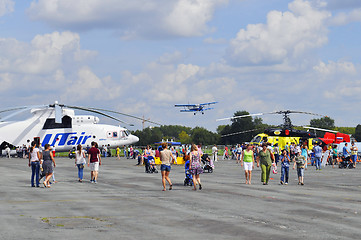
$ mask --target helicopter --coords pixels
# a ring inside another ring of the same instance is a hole
[[[76,115],[74,110],[80,110],[95,113],[128,125],[133,125],[105,113],[103,112],[110,112],[142,120],[143,119],[131,115],[109,110],[94,108],[82,107],[59,104],[57,101],[53,104],[48,105],[28,106],[11,108],[0,111],[0,114],[15,111],[17,111],[0,119],[0,151],[10,146],[11,150],[18,146],[29,146],[31,141],[35,141],[38,145],[44,147],[46,143],[55,148],[59,152],[66,152],[80,144],[84,147],[90,146],[93,141],[97,142],[101,146],[106,146],[112,148],[120,146],[133,144],[139,141],[138,137],[131,134],[125,127],[103,124],[99,124],[99,118],[91,115]],[[5,121],[25,111],[30,111],[32,115],[30,118],[20,121]],[[159,125],[158,123],[147,120],[148,122]]]
[[[316,134],[309,131],[305,131],[294,128],[290,119],[289,115],[295,113],[301,114],[305,114],[319,116],[324,116],[322,115],[308,112],[288,110],[284,110],[282,111],[277,111],[265,113],[260,113],[244,115],[227,118],[218,119],[215,121],[229,120],[253,116],[260,116],[268,114],[278,114],[283,115],[283,124],[276,128],[271,128],[265,129],[263,133],[256,135],[250,142],[251,144],[255,144],[259,145],[262,142],[270,142],[274,144],[278,143],[278,145],[282,148],[288,143],[294,142],[298,144],[300,140],[310,140],[308,145],[312,146],[312,139],[316,138]],[[246,132],[255,131],[253,130],[243,131],[243,132],[227,134],[226,136],[240,134]]]

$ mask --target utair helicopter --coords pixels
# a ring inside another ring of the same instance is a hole
[[[6,112],[15,111],[15,112],[3,118],[0,118],[0,150],[4,150],[7,146],[11,148],[24,145],[29,146],[31,141],[35,141],[42,146],[49,144],[54,147],[59,152],[63,152],[68,151],[80,144],[84,147],[90,146],[92,141],[97,142],[99,146],[106,146],[112,148],[120,146],[133,144],[139,141],[138,137],[132,134],[125,128],[118,126],[103,124],[99,124],[99,118],[91,115],[75,115],[74,109],[96,113],[111,119],[127,124],[129,124],[119,119],[109,115],[103,112],[109,112],[127,116],[142,120],[144,119],[118,112],[102,109],[81,107],[65,105],[55,102],[55,104],[35,106],[10,108],[0,111],[0,114]],[[5,121],[21,113],[30,110],[32,117],[22,121]],[[160,124],[146,120],[159,126]]]
[[[305,114],[319,116],[323,116],[323,115],[307,112],[287,110],[283,111],[278,111],[266,113],[261,113],[245,115],[237,116],[229,118],[217,119],[218,121],[241,118],[253,116],[260,116],[268,114],[279,114],[283,115],[283,120],[284,120],[283,124],[276,128],[265,129],[263,133],[257,135],[249,142],[252,144],[259,144],[262,142],[269,142],[273,144],[277,143],[281,149],[288,143],[294,142],[297,144],[302,140],[309,140],[308,144],[310,148],[312,145],[312,141],[317,135],[309,131],[306,131],[295,129],[291,122],[289,115],[293,113]],[[253,130],[249,130],[241,132],[233,133],[222,136],[223,137],[240,134],[247,132],[259,130],[258,128]]]

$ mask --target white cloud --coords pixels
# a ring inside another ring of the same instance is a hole
[[[13,0],[0,0],[0,17],[5,15],[6,14],[14,11],[14,7],[15,3]]]
[[[361,7],[361,1],[357,0],[341,0],[343,1],[337,0],[314,0],[312,1],[317,1],[325,3],[325,6],[329,9],[335,10],[342,9],[348,9],[357,8]]]
[[[32,20],[44,21],[54,27],[60,27],[64,29],[79,30],[102,29],[113,29],[120,33],[123,39],[130,39],[138,37],[157,38],[167,36],[176,36],[185,37],[198,36],[202,35],[210,30],[207,24],[212,18],[214,12],[217,6],[226,4],[229,0],[178,0],[174,1],[164,0],[142,0],[138,1],[118,0],[80,0],[76,1],[68,0],[40,0],[32,2],[28,12]]]
[[[30,98],[35,95],[40,95],[42,99],[49,99],[50,102],[56,99],[68,104],[73,101],[86,102],[90,98],[96,100],[111,100],[119,97],[120,87],[110,76],[100,77],[86,64],[97,54],[93,51],[80,49],[80,38],[78,34],[70,32],[54,32],[48,34],[36,35],[30,43],[19,41],[15,39],[5,38],[0,39],[0,52],[2,53],[0,57],[0,81],[2,94],[1,99],[4,100],[12,97],[8,89],[16,89],[19,93],[19,100],[26,98]]]
[[[231,40],[230,46],[227,52],[226,60],[233,65],[270,65],[279,64],[299,58],[312,49],[323,46],[328,41],[327,34],[327,29],[324,24],[325,20],[330,17],[330,13],[313,7],[310,2],[302,0],[296,0],[289,4],[289,11],[285,12],[273,11],[269,12],[267,16],[267,24],[249,24],[246,29],[241,29],[235,38]]]
[[[338,61],[339,62],[329,61],[328,64],[324,63],[325,62],[320,62],[319,65],[315,66],[314,65],[314,70],[315,70],[325,76],[333,75],[338,73],[342,74],[355,75],[357,72],[355,66],[352,62]]]
[[[85,99],[100,100],[105,101],[114,99],[118,97],[120,90],[120,86],[112,80],[113,79],[109,76],[102,78],[100,78],[88,67],[85,66],[78,69],[76,79],[70,84],[66,87],[66,91],[64,91],[62,98],[65,99],[71,98],[73,102],[74,101],[84,101]]]
[[[2,54],[0,57],[0,71],[4,71],[23,74],[50,74],[58,69],[63,67],[69,63],[69,66],[76,64],[80,64],[79,60],[87,59],[93,56],[96,53],[92,51],[84,51],[80,49],[80,39],[78,34],[70,32],[54,32],[50,34],[38,35],[34,37],[30,44],[13,39],[0,39],[0,50]]]
[[[227,0],[215,0],[211,1],[207,0],[178,0],[174,7],[170,13],[165,19],[165,23],[166,27],[172,31],[176,35],[188,37],[191,36],[201,36],[209,30],[206,26],[206,23],[211,20],[216,6],[220,4],[224,4],[228,2]]]
[[[359,9],[355,9],[350,12],[343,12],[339,13],[331,19],[330,24],[335,25],[346,25],[353,22],[361,22],[361,8],[357,8]]]

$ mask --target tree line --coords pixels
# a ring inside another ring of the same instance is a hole
[[[255,136],[268,128],[275,128],[276,126],[265,124],[261,118],[248,116],[250,117],[238,118],[232,119],[230,124],[222,125],[218,125],[216,132],[210,131],[202,127],[197,127],[193,128],[177,125],[165,125],[158,127],[150,127],[140,130],[132,131],[133,134],[139,137],[139,141],[136,145],[144,146],[165,140],[171,140],[180,142],[183,144],[188,144],[193,143],[207,145],[217,144],[226,145],[234,145],[239,143],[248,142]],[[356,127],[335,127],[333,118],[325,117],[315,119],[311,119],[309,125],[313,127],[333,130],[352,135],[357,141],[361,141],[361,125],[357,125]],[[246,111],[236,111],[233,116],[235,117],[250,114]],[[317,137],[323,137],[326,132],[320,131],[316,131]]]

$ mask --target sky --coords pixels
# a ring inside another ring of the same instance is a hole
[[[230,117],[237,111],[245,110],[251,113],[270,112],[289,109],[320,114],[334,118],[336,126],[346,126],[353,127],[361,123],[361,117],[358,113],[361,102],[361,1],[357,0],[137,0],[36,0],[0,0],[0,108],[46,104],[58,101],[64,104],[108,109],[146,118],[164,125],[183,125],[191,127],[200,126],[215,132],[218,125],[229,124],[229,121],[215,121],[220,118]],[[174,104],[202,103],[217,101],[213,109],[202,114],[180,113]],[[293,114],[291,118],[295,125],[307,125],[314,116]],[[282,116],[263,116],[264,123],[281,124]],[[125,126],[131,130],[142,129],[142,124],[138,120],[117,116],[125,121],[134,123],[135,127]],[[113,121],[101,118],[104,123]]]

